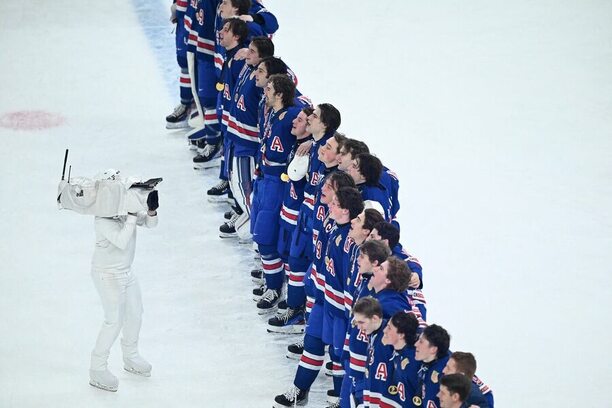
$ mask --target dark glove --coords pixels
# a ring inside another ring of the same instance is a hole
[[[147,201],[147,203],[149,211],[156,211],[159,206],[158,192],[157,190],[153,190],[148,196]]]

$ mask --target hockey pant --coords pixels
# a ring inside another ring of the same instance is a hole
[[[247,239],[251,237],[250,230],[251,199],[252,193],[252,179],[254,168],[254,158],[249,156],[238,157],[234,157],[230,150],[231,158],[229,172],[229,183],[231,191],[237,204],[243,212],[235,223],[235,228],[238,234],[241,239]]]
[[[123,334],[121,342],[124,359],[138,356],[138,342],[143,310],[140,287],[136,278],[130,270],[124,271],[114,271],[102,270],[93,268],[91,273],[93,281],[101,300],[104,311],[104,321],[100,329],[95,346],[91,354],[91,370],[106,370],[110,350],[121,330]]]

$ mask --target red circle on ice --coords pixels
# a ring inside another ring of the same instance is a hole
[[[40,130],[60,126],[65,123],[65,118],[58,114],[44,111],[18,111],[16,112],[10,112],[0,116],[0,127],[16,130]]]

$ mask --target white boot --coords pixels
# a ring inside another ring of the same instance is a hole
[[[90,379],[89,384],[93,386],[107,391],[116,392],[118,388],[118,379],[107,369],[105,370],[90,370]]]
[[[132,357],[124,357],[124,369],[129,372],[146,377],[150,377],[152,368],[151,364],[149,363],[140,356],[138,355]]]

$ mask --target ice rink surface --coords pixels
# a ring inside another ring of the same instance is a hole
[[[276,14],[282,27],[275,38],[276,50],[299,76],[299,88],[316,103],[331,102],[343,113],[342,131],[365,142],[400,178],[402,242],[423,263],[429,322],[444,325],[452,335],[451,349],[474,352],[479,362],[478,374],[493,388],[498,407],[602,406],[612,375],[609,363],[612,253],[612,4],[602,1],[476,1],[463,2],[268,0],[265,5]],[[165,131],[164,118],[178,101],[172,27],[167,21],[169,2],[121,1],[77,2],[1,2],[0,7],[0,164],[1,230],[0,247],[0,407],[267,407],[291,384],[297,363],[284,357],[285,346],[297,338],[268,334],[250,296],[251,253],[242,245],[216,237],[225,207],[207,203],[203,192],[215,183],[217,170],[194,172],[182,132]],[[65,148],[69,148],[73,175],[90,176],[110,166],[127,175],[162,178],[158,229],[140,231],[134,269],[141,282],[145,311],[140,351],[154,365],[151,379],[123,372],[119,347],[113,349],[109,366],[121,382],[117,393],[102,392],[87,385],[89,356],[103,313],[89,273],[94,238],[92,218],[56,208],[55,197]],[[322,406],[330,381],[321,374],[313,389],[310,406]]]

